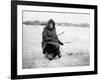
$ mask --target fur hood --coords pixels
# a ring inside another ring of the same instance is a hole
[[[55,23],[53,19],[51,19],[47,22],[46,27],[47,29],[51,30],[55,29]],[[54,24],[53,25],[53,27],[54,28],[50,29],[50,23]]]

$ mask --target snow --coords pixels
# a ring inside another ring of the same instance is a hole
[[[64,34],[60,35],[59,38],[62,42],[69,42],[71,43],[67,43],[60,47],[62,57],[60,59],[56,58],[55,59],[51,61],[44,57],[43,53],[42,55],[42,50],[41,46],[42,36],[41,34],[43,30],[44,26],[39,26],[27,25],[23,25],[23,44],[22,61],[22,65],[23,69],[34,68],[40,68],[57,67],[69,67],[74,66],[72,67],[77,66],[89,66],[89,59],[90,53],[89,48],[90,46],[89,41],[89,27],[80,27],[64,26],[56,26],[57,34],[58,34],[64,31]]]

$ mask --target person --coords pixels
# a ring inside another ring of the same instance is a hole
[[[43,54],[47,53],[46,52],[46,48],[45,48],[48,43],[51,44],[57,48],[58,57],[60,58],[61,56],[59,48],[61,47],[59,46],[64,44],[59,40],[57,35],[56,32],[55,23],[53,19],[50,19],[47,23],[45,27],[44,28],[43,32],[42,33],[42,44]],[[50,48],[49,47],[49,49],[50,49]],[[55,58],[55,55],[54,56]]]

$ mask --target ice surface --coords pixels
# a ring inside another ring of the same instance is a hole
[[[89,27],[78,27],[62,26],[56,26],[57,32],[56,30],[57,34],[58,34],[64,31],[64,34],[60,35],[59,38],[62,42],[69,42],[71,43],[67,43],[60,47],[61,52],[62,56],[60,59],[57,58],[51,61],[50,61],[44,57],[43,53],[42,55],[42,50],[41,46],[42,36],[41,34],[43,30],[44,26],[39,26],[27,25],[23,25],[23,45],[22,62],[22,66],[24,69],[29,68],[41,68],[48,67],[46,68],[51,67],[62,67],[79,66],[88,66],[89,64],[89,59],[90,53],[89,48],[90,48],[89,44],[90,46],[89,37]]]

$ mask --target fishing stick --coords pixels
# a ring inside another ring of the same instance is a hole
[[[58,36],[64,33],[64,31],[60,33],[57,35]],[[65,42],[62,44],[70,43],[72,42]]]
[[[64,42],[64,44],[68,43],[72,43],[70,42]]]
[[[57,35],[58,36],[64,33],[64,31],[60,33]]]

